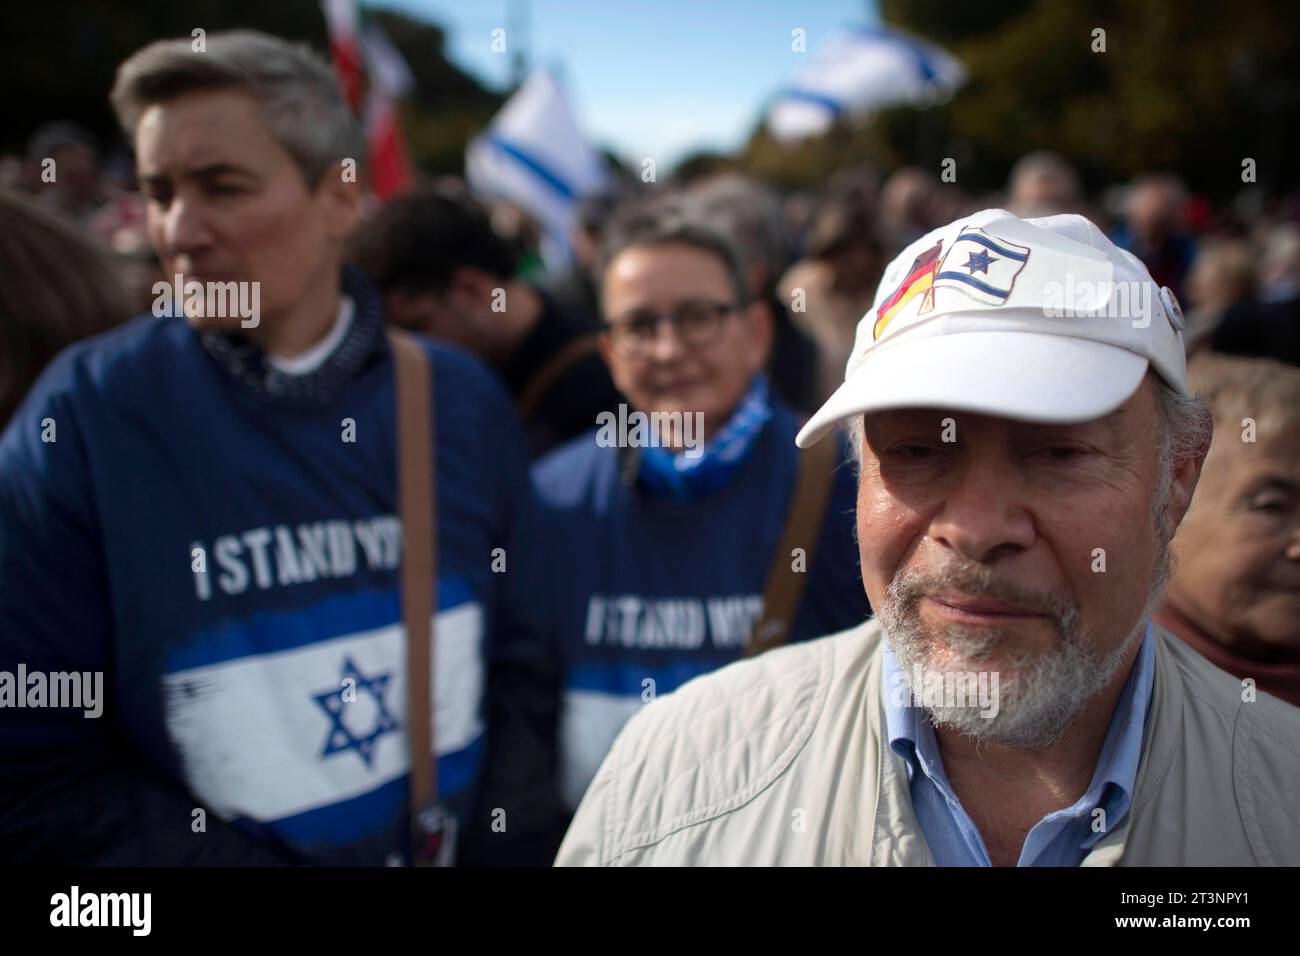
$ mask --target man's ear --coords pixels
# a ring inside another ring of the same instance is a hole
[[[1174,467],[1172,476],[1173,486],[1167,509],[1167,514],[1170,521],[1169,528],[1171,533],[1176,531],[1190,507],[1209,447],[1208,443],[1193,456],[1185,459]]]
[[[363,202],[362,186],[357,182],[345,182],[341,171],[331,167],[326,169],[316,186],[316,194],[324,209],[326,233],[335,239],[346,239],[352,232],[360,220]]]
[[[775,321],[771,308],[767,302],[760,299],[753,301],[741,311],[742,322],[748,327],[749,333],[745,339],[745,346],[748,352],[752,371],[756,372],[766,366],[773,342]]]
[[[449,297],[479,306],[490,303],[494,296],[496,289],[505,287],[507,282],[472,266],[457,266],[452,269],[448,279],[447,291]]]
[[[608,368],[613,371],[613,351],[612,340],[610,332],[606,330],[603,330],[597,334],[597,344],[600,356]]]

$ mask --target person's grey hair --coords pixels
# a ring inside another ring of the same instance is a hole
[[[233,89],[247,92],[260,102],[272,134],[293,158],[310,186],[315,186],[328,168],[346,158],[363,159],[362,139],[355,116],[344,101],[335,76],[328,64],[305,44],[295,44],[260,32],[237,30],[210,34],[202,52],[194,51],[190,37],[158,41],[139,49],[120,65],[109,100],[128,139],[133,137],[138,121],[148,107],[195,90]]]
[[[1161,379],[1157,378],[1157,405],[1159,425],[1158,464],[1158,481],[1153,508],[1163,544],[1171,540],[1176,528],[1165,526],[1163,515],[1173,490],[1175,468],[1184,462],[1208,451],[1213,434],[1213,418],[1209,404],[1203,396],[1184,396],[1177,393]]]
[[[738,305],[746,305],[750,298],[742,257],[736,245],[728,236],[692,215],[692,208],[678,201],[658,200],[623,208],[604,231],[597,275],[599,287],[606,271],[615,258],[627,249],[674,245],[684,245],[713,256],[725,266]]]
[[[769,187],[746,176],[734,173],[725,173],[693,186],[687,191],[687,202],[697,206],[699,217],[727,234],[740,250],[746,264],[761,263],[768,284],[774,284],[789,264],[792,251],[783,209],[778,194]],[[760,294],[767,290],[753,290]]]

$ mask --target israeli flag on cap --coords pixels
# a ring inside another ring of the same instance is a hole
[[[566,264],[576,205],[580,199],[605,187],[610,175],[604,158],[584,137],[569,105],[553,76],[544,69],[537,69],[502,108],[483,133],[471,141],[466,152],[466,180],[475,193],[512,202],[534,219],[543,231],[543,257],[549,267]]]
[[[858,28],[832,38],[812,59],[787,90],[781,92],[769,110],[765,124],[772,135],[781,140],[792,140],[822,134],[842,115],[860,115],[898,104],[923,107],[946,98],[966,81],[966,67],[940,47],[898,30],[878,26]]]
[[[990,305],[1002,305],[1011,293],[1017,277],[1023,269],[1030,255],[1030,247],[1013,243],[1000,238],[995,239],[979,227],[965,226],[939,264],[932,285],[934,289],[953,288],[982,303]]]

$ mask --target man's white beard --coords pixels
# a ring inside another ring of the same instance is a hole
[[[904,677],[917,700],[924,689],[912,686],[917,667],[922,675],[988,670],[988,656],[1008,635],[999,629],[943,624],[941,637],[935,635],[920,617],[919,605],[924,594],[948,590],[1009,601],[1045,614],[1056,626],[1059,640],[1044,652],[1017,655],[1003,663],[997,682],[999,697],[994,714],[976,706],[926,706],[934,726],[952,729],[975,740],[1031,749],[1044,749],[1055,743],[1092,698],[1115,678],[1144,633],[1147,619],[1156,610],[1172,568],[1167,539],[1160,544],[1157,567],[1143,612],[1132,631],[1107,654],[1100,654],[1083,630],[1077,606],[1054,595],[1024,591],[998,579],[984,566],[972,563],[925,575],[901,573],[890,583],[889,598],[876,610]]]

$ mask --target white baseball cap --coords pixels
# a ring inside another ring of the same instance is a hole
[[[871,310],[860,321],[844,382],[798,433],[797,445],[809,447],[843,419],[873,411],[911,407],[949,409],[1034,422],[1078,422],[1103,417],[1135,393],[1149,366],[1179,394],[1188,395],[1182,311],[1171,290],[1157,286],[1138,258],[1113,244],[1093,223],[1078,214],[1022,219],[1002,209],[989,209],[964,217],[913,242],[887,267]]]

